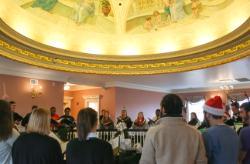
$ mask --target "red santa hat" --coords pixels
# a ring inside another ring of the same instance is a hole
[[[224,112],[222,100],[220,96],[216,96],[207,100],[203,107],[204,111],[213,115],[219,116],[223,116],[225,111]]]

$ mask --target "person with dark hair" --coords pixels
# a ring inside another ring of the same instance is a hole
[[[235,131],[231,128],[228,126],[224,124],[224,118],[223,118],[225,110],[224,111],[222,100],[220,96],[215,96],[214,98],[208,99],[204,105],[204,111],[205,117],[210,125],[210,129],[209,127],[203,134],[204,141],[209,164],[237,164],[238,162],[238,158],[240,145],[239,138]]]
[[[35,109],[33,110],[28,123],[26,133],[22,134],[15,142],[12,148],[12,150],[13,164],[63,164],[63,157],[62,153],[61,148],[57,140],[49,136],[50,132],[50,114],[49,110],[47,110],[39,108],[40,109]]]
[[[100,121],[100,129],[114,129],[114,123],[110,117],[109,115],[109,111],[105,111],[103,116],[101,120]]]
[[[56,112],[56,106],[55,108],[54,106],[50,108],[51,118],[52,119],[56,121],[57,120],[60,118],[58,114]]]
[[[235,101],[231,103],[231,108],[233,112],[233,117],[232,118],[234,121],[234,123],[241,123],[242,121],[242,119],[240,115],[239,107],[239,103],[236,101]]]
[[[16,102],[12,101],[9,102],[11,109],[11,110],[13,114],[13,120],[16,126],[18,126],[22,120],[23,118],[21,115],[16,112]]]
[[[106,110],[104,109],[101,110],[101,115],[99,117],[99,121],[101,121],[105,114]]]
[[[18,138],[19,134],[16,130],[13,129],[12,114],[11,110],[10,105],[9,103],[3,100],[0,100],[0,163],[3,164],[12,164],[11,150],[13,145],[14,141]]]
[[[121,112],[121,117],[120,115],[117,119],[117,124],[121,123],[125,123],[126,124],[126,128],[128,129],[131,128],[131,127],[133,123],[131,120],[131,119],[127,114],[127,112],[124,108]]]
[[[30,117],[32,112],[33,111],[39,108],[38,107],[37,105],[33,105],[32,107],[32,111],[30,113],[26,114],[26,115],[23,119],[21,123],[22,126],[27,127],[29,120]]]
[[[96,135],[96,131],[98,122],[98,118],[97,113],[96,111],[90,108],[86,108],[81,110],[80,110],[77,117],[77,130],[78,138],[70,141],[67,146],[66,152],[66,156],[67,164],[114,164],[114,159],[113,154],[112,147],[108,142],[98,139]]]
[[[241,115],[244,121],[247,126],[243,128],[240,132],[241,149],[240,158],[240,162],[243,164],[249,164],[250,162],[250,102],[245,102],[247,103],[243,103],[240,107],[241,111]]]
[[[63,125],[64,125],[70,128],[74,128],[75,126],[75,121],[74,117],[73,117],[70,115],[71,109],[68,107],[64,109],[64,115],[59,118],[59,122]]]
[[[200,123],[199,119],[198,118],[196,113],[195,112],[191,112],[191,119],[188,123],[189,125],[199,127]]]
[[[201,135],[199,131],[189,126],[184,120],[182,116],[183,103],[181,99],[178,95],[174,94],[169,94],[164,96],[161,102],[161,110],[163,114],[162,118],[158,119],[157,125],[149,129],[146,135],[146,139],[142,151],[142,155],[140,160],[140,164],[192,164],[197,163],[202,164],[206,164],[207,160],[204,146]]]
[[[156,122],[157,121],[161,118],[161,110],[160,109],[156,109],[155,111],[155,115],[152,120],[152,121]]]

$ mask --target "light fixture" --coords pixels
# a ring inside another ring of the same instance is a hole
[[[234,89],[234,86],[232,85],[221,85],[219,88],[224,92],[227,94]]]
[[[40,85],[38,80],[36,79],[31,79],[30,82],[31,93],[31,97],[34,98],[38,97],[42,95],[42,86]]]
[[[67,90],[65,91],[70,90],[70,86],[65,84],[64,86],[64,90]]]
[[[66,82],[68,83],[64,84],[64,90],[66,91],[70,90],[71,86],[75,84],[73,84]]]

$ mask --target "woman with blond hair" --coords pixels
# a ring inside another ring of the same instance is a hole
[[[13,129],[12,114],[11,110],[10,105],[9,103],[3,100],[0,100],[0,164],[12,164],[11,152],[12,146],[14,142],[17,138],[19,135],[17,131]]]
[[[43,109],[39,108],[40,109],[36,109],[32,112],[27,128],[27,133],[24,134],[19,137],[14,144],[12,150],[13,164],[62,164],[63,162],[63,158],[60,146],[58,142],[54,139],[50,137],[49,138],[50,128],[50,114],[48,110]]]
[[[66,153],[67,164],[112,164],[114,163],[112,147],[109,143],[102,140],[98,139],[95,133],[97,128],[97,124],[98,120],[96,111],[90,108],[87,108],[80,110],[77,117],[77,127],[78,139],[75,139],[69,142],[67,146]]]

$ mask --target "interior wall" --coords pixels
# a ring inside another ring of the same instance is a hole
[[[101,88],[97,88],[95,89],[90,89],[78,91],[65,91],[64,96],[72,97],[73,98],[71,102],[72,115],[75,117],[76,117],[79,110],[85,107],[85,101],[83,97],[92,96],[100,96],[100,104],[99,108],[101,112],[102,109],[108,110],[112,119],[113,118],[115,117],[115,105],[116,101],[115,96],[116,92],[114,91],[117,89],[113,88],[106,88],[108,89]]]
[[[129,116],[134,120],[137,116],[138,112],[143,112],[145,117],[148,121],[148,118],[152,118],[155,114],[155,110],[160,107],[160,102],[165,93],[156,92],[139,90],[133,89],[120,88],[116,88],[116,117],[120,115],[122,109],[124,108],[126,109]]]
[[[54,106],[57,108],[57,112],[60,116],[63,112],[63,85],[65,85],[61,82],[52,81],[44,80],[39,80],[39,83],[42,87],[42,95],[33,99],[31,96],[30,78],[19,77],[6,75],[1,75],[0,73],[0,99],[3,99],[4,93],[4,85],[6,89],[7,99],[9,101],[15,101],[17,106],[16,107],[16,112],[24,116],[26,114],[31,111],[32,104],[33,105],[37,105],[40,107],[48,109],[52,106]]]

